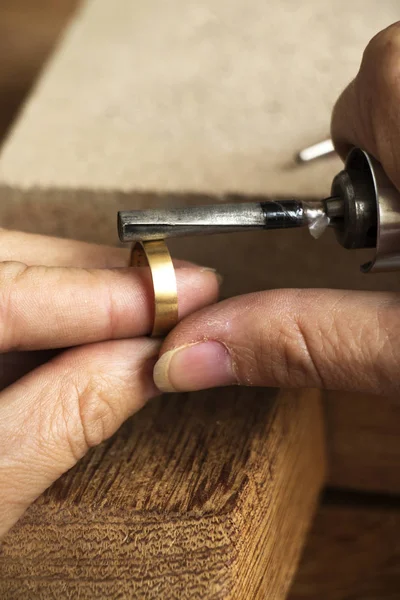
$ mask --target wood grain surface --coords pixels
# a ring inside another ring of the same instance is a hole
[[[232,388],[205,393],[164,397],[153,402],[125,424],[113,438],[95,449],[36,502],[5,539],[0,554],[0,596],[3,600],[63,598],[214,599],[284,599],[289,586],[316,506],[324,475],[324,447],[320,400],[317,392],[292,393],[263,390],[240,390]]]
[[[400,502],[398,498],[394,498],[361,494],[335,493],[328,493],[317,514],[295,579],[288,600],[398,600],[400,596]]]

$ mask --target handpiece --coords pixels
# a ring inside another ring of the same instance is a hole
[[[378,162],[363,150],[354,147],[346,160],[345,168],[333,179],[330,196],[320,201],[308,202],[294,199],[276,200],[256,199],[252,202],[236,202],[174,208],[161,208],[146,210],[122,211],[118,213],[118,229],[121,242],[154,240],[173,237],[244,231],[255,229],[284,229],[296,227],[308,227],[314,237],[319,237],[328,226],[334,228],[338,242],[347,249],[375,248],[374,259],[360,267],[365,272],[400,270],[400,193],[393,185]]]

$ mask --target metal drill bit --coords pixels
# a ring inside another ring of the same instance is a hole
[[[215,204],[199,206],[190,206],[175,208],[161,208],[144,210],[124,211],[118,213],[118,228],[120,240],[124,242],[161,239],[172,237],[177,237],[234,232],[258,229],[281,229],[308,226],[311,233],[316,224],[325,223],[325,228],[331,222],[335,222],[343,216],[343,201],[337,197],[330,197],[319,201],[283,200],[252,202],[228,204]]]
[[[208,234],[224,233],[256,229],[274,229],[306,226],[307,221],[302,201],[295,200],[283,200],[227,204],[222,204],[186,207],[166,209],[162,208],[147,210],[123,211],[118,213],[118,228],[120,240],[124,242]]]

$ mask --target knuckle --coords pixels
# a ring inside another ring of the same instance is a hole
[[[297,386],[302,387],[314,385],[324,386],[324,381],[317,362],[316,357],[317,350],[312,333],[299,316],[299,311],[286,311],[285,317],[280,324],[278,331],[282,359],[284,360],[281,365],[285,370],[287,381]],[[286,300],[292,307],[301,304],[305,297],[304,292],[299,290],[288,294]]]
[[[301,387],[315,385],[323,385],[314,359],[314,355],[310,346],[306,331],[300,325],[300,323],[290,319],[290,322],[282,326],[279,332],[281,343],[281,354],[283,361],[280,366],[280,369],[284,368],[287,382],[293,385]]]
[[[61,402],[63,409],[63,418],[68,444],[75,460],[79,460],[89,449],[101,443],[114,433],[120,424],[117,398],[118,388],[115,382],[110,381],[110,377],[100,373],[94,373],[87,376],[84,384],[71,380],[62,386],[62,395]],[[73,413],[71,420],[71,405]]]
[[[400,21],[377,34],[368,44],[364,52],[361,68],[361,73],[366,74],[369,82],[374,81],[378,86],[393,90],[393,86],[397,89],[399,85],[400,67],[399,63],[400,55]]]
[[[318,306],[319,293],[315,299],[304,297],[305,302],[297,317],[297,322],[303,338],[312,367],[322,387],[343,387],[347,377],[346,373],[353,368],[356,359],[360,358],[359,344],[357,338],[360,332],[354,333],[352,324],[349,323],[347,309],[345,305],[347,296],[347,291],[333,296],[331,300],[322,304],[323,308],[319,311],[311,313],[311,305]],[[313,314],[314,318],[310,319],[310,314]]]
[[[87,447],[89,448],[97,445],[112,435],[117,427],[118,421],[115,406],[114,398],[110,390],[111,389],[110,382],[104,377],[97,375],[92,377],[85,388],[79,396],[79,409],[81,420],[82,429]]]
[[[283,292],[283,301],[285,310],[281,311],[284,316],[278,320],[277,326],[280,364],[274,367],[285,373],[285,383],[301,387],[316,386],[325,388],[332,385],[334,381],[343,379],[342,358],[346,351],[350,352],[352,345],[347,320],[340,318],[339,311],[334,309],[333,303],[331,311],[325,300],[326,296],[323,290],[289,290]],[[339,295],[334,301],[340,303],[343,295]]]
[[[400,21],[398,21],[378,33],[374,36],[366,47],[365,54],[374,58],[391,51],[400,48]]]
[[[302,322],[297,316],[306,297],[310,297],[310,292],[305,293],[301,290],[280,290],[268,295],[262,294],[262,311],[266,310],[269,317],[257,330],[253,338],[248,346],[252,349],[244,354],[242,348],[236,351],[245,357],[243,371],[251,373],[254,380],[269,382],[283,386],[305,387],[315,385],[322,385],[321,376],[315,358],[315,351],[308,327],[302,326]]]

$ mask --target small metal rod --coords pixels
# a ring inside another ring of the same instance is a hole
[[[333,143],[331,139],[327,139],[305,148],[299,151],[296,156],[296,161],[300,163],[307,163],[312,161],[329,155],[335,152]]]
[[[125,242],[197,235],[223,233],[256,229],[276,229],[302,226],[307,225],[302,202],[294,200],[253,202],[185,207],[167,209],[163,208],[147,210],[125,211],[118,212],[118,228],[120,240]]]

